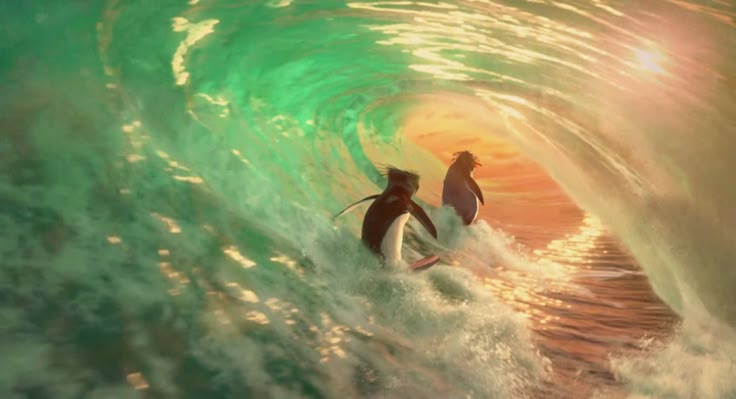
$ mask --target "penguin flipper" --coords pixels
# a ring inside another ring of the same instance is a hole
[[[484,205],[484,200],[482,192],[480,188],[473,178],[469,176],[467,176],[466,180],[467,184],[470,189],[476,196],[479,199],[480,203]]]
[[[376,199],[381,195],[379,194],[375,194],[377,195],[372,195],[364,198],[350,205],[343,210],[339,213],[334,216],[334,218],[336,218],[350,212],[363,202]]]
[[[438,237],[436,228],[432,221],[423,209],[417,203],[410,199],[411,203],[411,213],[414,217],[418,219],[428,232],[436,239]]]

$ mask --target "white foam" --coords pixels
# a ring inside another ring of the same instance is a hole
[[[630,390],[629,399],[650,399],[661,398],[684,399],[688,398],[711,399],[731,398],[736,396],[736,332],[714,319],[697,321],[694,317],[685,319],[681,327],[672,339],[664,343],[652,344],[641,356],[612,359],[612,366],[617,376]]]

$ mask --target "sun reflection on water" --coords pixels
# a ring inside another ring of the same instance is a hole
[[[185,64],[185,60],[189,49],[206,36],[214,32],[214,28],[220,21],[216,19],[205,20],[197,23],[191,23],[185,18],[177,17],[172,20],[172,29],[176,32],[186,32],[187,35],[184,41],[182,41],[173,56],[171,61],[172,69],[177,85],[185,85],[189,80],[189,73],[186,69]]]
[[[163,223],[168,229],[171,234],[179,234],[182,232],[181,228],[175,220],[171,218],[162,215],[158,213],[151,213],[151,216],[157,219]]]
[[[127,374],[126,378],[128,382],[134,389],[139,390],[144,390],[149,388],[149,384],[141,372],[134,372]]]
[[[225,286],[232,288],[236,292],[236,296],[242,301],[248,303],[259,303],[260,301],[257,295],[252,291],[242,287],[241,285],[235,282],[228,282]]]
[[[590,214],[586,214],[577,232],[560,239],[553,240],[544,249],[536,249],[532,252],[544,262],[558,261],[562,260],[568,263],[573,263],[577,265],[585,264],[590,262],[591,251],[597,247],[596,240],[602,236],[605,232],[604,228],[600,220]]]
[[[223,253],[241,265],[243,268],[248,269],[256,266],[256,263],[242,254],[237,247],[231,245],[222,249]]]

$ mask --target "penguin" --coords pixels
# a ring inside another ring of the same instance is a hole
[[[464,225],[469,225],[475,221],[477,217],[479,207],[478,202],[484,205],[484,200],[483,195],[478,185],[472,177],[474,168],[481,165],[470,151],[462,151],[454,154],[454,161],[449,167],[443,183],[442,201],[443,205],[448,205],[454,208],[463,221]]]
[[[398,264],[401,260],[401,254],[404,228],[411,214],[418,219],[422,226],[437,240],[437,229],[422,207],[410,198],[418,191],[420,178],[417,174],[389,166],[384,173],[388,180],[387,186],[381,194],[371,195],[352,204],[335,216],[340,216],[353,210],[360,204],[366,201],[374,200],[366,213],[363,221],[361,239],[370,250],[388,264]]]

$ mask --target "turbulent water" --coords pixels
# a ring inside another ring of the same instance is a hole
[[[0,6],[0,169],[0,398],[516,398],[531,397],[736,398],[736,217],[733,178],[736,156],[736,4],[731,1],[493,0],[403,1],[254,0],[104,1],[4,1]],[[364,208],[335,220],[332,216],[347,204],[383,189],[382,165],[416,170],[422,177],[418,197],[440,230],[437,242],[410,221],[403,255],[409,262],[429,253],[441,253],[443,263],[423,273],[384,269],[358,240]],[[440,206],[442,179],[454,152],[468,149],[482,160],[476,177],[487,198],[477,224],[464,228],[452,210]]]

